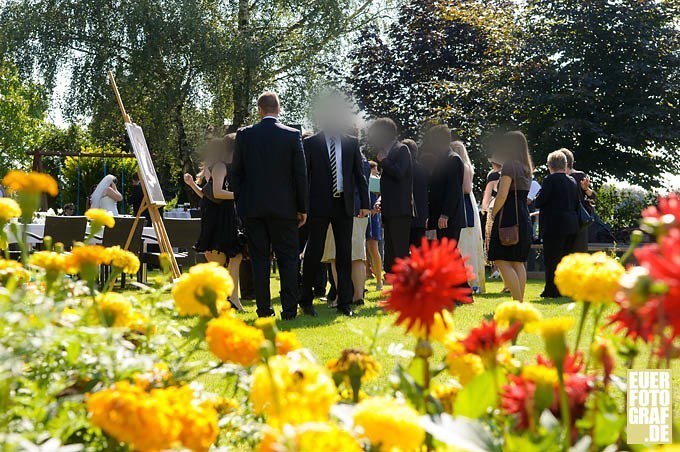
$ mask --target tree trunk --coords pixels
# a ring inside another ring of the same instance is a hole
[[[228,132],[233,132],[245,124],[250,114],[250,109],[252,97],[252,47],[250,44],[250,33],[251,21],[249,0],[239,0],[238,19],[238,38],[236,41],[239,48],[237,52],[239,64],[233,64],[231,81],[232,85],[233,113],[232,124],[228,127]]]
[[[181,168],[181,176],[186,173],[193,174],[195,168],[190,147],[188,141],[183,119],[183,104],[178,104],[175,109],[175,115],[174,119],[177,135],[178,155]],[[184,187],[185,198],[194,205],[196,204],[198,198],[190,187],[185,184],[182,179],[180,183],[182,187]]]

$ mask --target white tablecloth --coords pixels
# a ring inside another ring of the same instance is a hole
[[[188,210],[184,210],[184,208],[177,208],[169,211],[165,211],[163,215],[164,215],[164,218],[176,218],[191,219],[191,215],[189,211]]]

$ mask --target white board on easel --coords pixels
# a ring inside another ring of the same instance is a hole
[[[142,183],[146,189],[149,204],[163,207],[166,203],[157,174],[155,170],[145,138],[141,127],[134,123],[125,123],[126,129],[132,146],[134,154],[137,160]]]

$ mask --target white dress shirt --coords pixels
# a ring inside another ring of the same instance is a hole
[[[343,192],[344,188],[343,180],[342,149],[341,137],[336,135],[326,135],[327,151],[329,155],[329,161],[331,158],[331,153],[330,143],[331,137],[334,141],[335,145],[337,177],[337,182],[338,192],[341,193]]]

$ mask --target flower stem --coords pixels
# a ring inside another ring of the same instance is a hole
[[[603,311],[604,305],[600,304],[597,308],[594,315],[594,323],[591,336],[590,341],[588,348],[588,359],[586,363],[586,371],[589,367],[590,362],[592,355],[590,350],[595,339],[596,334],[598,329],[598,325]]]
[[[574,352],[578,350],[582,334],[585,321],[590,307],[590,303],[583,302],[581,314],[574,348]]]
[[[568,399],[565,388],[563,369],[561,365],[558,371],[558,377],[560,400],[560,411],[562,419],[563,431],[563,451],[569,451],[571,444],[571,427],[570,412],[568,403]]]

